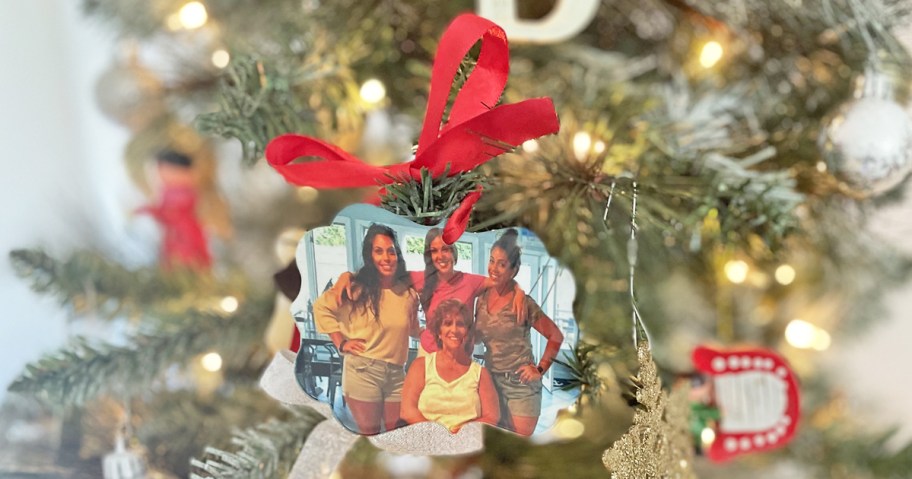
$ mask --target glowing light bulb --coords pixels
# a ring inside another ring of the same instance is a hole
[[[793,267],[787,264],[783,264],[778,267],[775,272],[774,275],[777,282],[783,285],[787,285],[791,284],[794,280],[796,276],[796,272]]]
[[[726,276],[732,283],[739,284],[743,283],[747,278],[749,271],[749,267],[747,263],[741,260],[729,260],[724,266],[724,272]]]
[[[220,370],[222,366],[223,362],[222,358],[217,352],[211,352],[204,355],[201,359],[201,364],[204,369],[211,372],[216,372]]]
[[[230,296],[226,296],[221,300],[219,304],[220,308],[226,312],[230,313],[234,312],[238,309],[239,303],[236,297]]]
[[[565,417],[558,421],[554,428],[554,434],[561,439],[573,439],[577,438],[583,434],[585,430],[585,425],[580,421],[574,418]]]
[[[604,141],[599,140],[595,142],[593,149],[596,154],[600,154],[604,152],[606,148],[606,143],[605,145]]]
[[[576,158],[581,161],[587,157],[592,145],[592,138],[587,132],[581,131],[575,134],[572,141],[573,150]]]
[[[211,60],[214,66],[221,69],[227,67],[230,61],[230,54],[225,50],[219,49],[212,53]]]
[[[184,5],[178,12],[178,18],[182,27],[188,30],[196,29],[202,27],[208,21],[208,14],[205,7],[201,2],[195,1],[191,1]]]
[[[709,427],[705,427],[701,432],[700,436],[703,446],[707,446],[711,445],[715,441],[716,435],[713,429]]]
[[[319,191],[315,188],[307,186],[302,186],[304,187],[297,188],[296,193],[298,200],[304,203],[310,203],[316,200],[319,195]]]
[[[702,47],[700,55],[700,64],[705,68],[711,68],[717,64],[721,59],[724,53],[722,45],[715,41],[709,41]]]
[[[814,349],[820,351],[828,349],[831,344],[831,338],[829,333],[825,330],[804,320],[798,319],[794,319],[787,326],[785,332],[786,341],[793,347],[801,349]]]
[[[538,142],[534,139],[531,139],[523,142],[522,147],[523,150],[528,153],[533,153],[539,150],[539,146]]]
[[[369,79],[362,84],[359,92],[362,99],[369,104],[375,104],[381,102],[386,96],[386,90],[384,85],[379,79]]]
[[[831,343],[831,337],[829,333],[821,328],[819,328],[815,331],[815,335],[811,345],[812,348],[818,351],[824,351],[830,347]]]

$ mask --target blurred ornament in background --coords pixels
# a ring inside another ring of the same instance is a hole
[[[881,195],[900,184],[912,170],[912,119],[904,109],[893,100],[893,92],[890,80],[884,73],[869,68],[861,79],[855,93],[855,99],[841,106],[825,124],[819,138],[819,146],[829,171],[846,186],[849,192],[862,197]]]
[[[104,457],[103,462],[103,475],[104,479],[144,479],[147,477],[145,464],[140,455],[133,451],[126,449],[125,440],[122,433],[118,432],[115,445],[115,450]]]
[[[125,55],[127,59],[115,59],[97,80],[95,87],[96,100],[100,109],[106,117],[134,132],[139,131],[165,113],[165,104],[163,98],[164,89],[161,80],[150,70],[139,63],[135,48],[125,47],[132,50]]]

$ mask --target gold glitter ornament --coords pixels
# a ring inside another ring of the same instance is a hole
[[[678,388],[669,395],[663,391],[657,369],[646,341],[637,343],[639,371],[635,380],[638,386],[636,396],[639,406],[635,412],[632,427],[603,454],[603,463],[610,472],[613,479],[696,479],[692,466],[694,449],[688,429],[689,407],[686,388]]]

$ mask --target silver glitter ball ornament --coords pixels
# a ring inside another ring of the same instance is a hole
[[[862,197],[876,196],[885,193],[899,184],[912,172],[912,118],[892,97],[892,88],[889,78],[881,72],[869,70],[861,80],[853,100],[841,106],[829,119],[822,131],[819,140],[820,149],[829,171],[853,192]]]

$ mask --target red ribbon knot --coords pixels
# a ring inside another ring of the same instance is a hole
[[[451,23],[442,36],[433,66],[427,108],[415,158],[409,162],[386,166],[369,165],[339,148],[315,138],[294,134],[279,135],[268,144],[265,153],[268,162],[291,184],[322,189],[379,186],[396,183],[406,176],[420,181],[422,168],[427,168],[433,177],[442,176],[449,164],[449,175],[467,172],[528,140],[555,133],[559,130],[559,123],[551,98],[539,98],[494,107],[505,87],[509,70],[509,50],[505,33],[502,28],[490,21],[472,14],[462,14]],[[443,124],[443,115],[454,79],[462,60],[480,38],[481,48],[475,67],[454,100],[447,122]],[[465,230],[471,209],[480,196],[480,189],[467,195],[447,222],[443,237],[448,244],[455,242]],[[316,161],[292,163],[300,157],[318,157]]]

